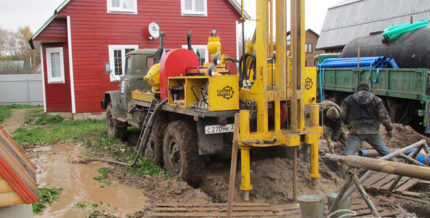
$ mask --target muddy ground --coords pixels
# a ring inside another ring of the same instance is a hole
[[[31,148],[26,152],[38,167],[37,175],[40,186],[54,186],[63,189],[59,201],[55,202],[42,213],[41,217],[81,217],[87,215],[92,211],[74,206],[78,202],[98,204],[103,214],[112,215],[118,217],[141,217],[148,213],[155,204],[176,202],[185,203],[196,203],[225,202],[227,198],[230,160],[214,160],[208,166],[200,187],[194,188],[179,179],[163,174],[151,177],[138,177],[129,172],[125,167],[98,162],[87,161],[95,156],[109,159],[109,154],[96,154],[83,143],[71,141],[65,141],[59,143]],[[255,202],[268,202],[274,204],[290,203],[292,199],[292,162],[288,156],[288,149],[274,149],[263,153],[255,149],[252,153],[251,178],[253,189],[250,194],[251,200]],[[299,195],[336,192],[343,186],[344,180],[336,175],[321,159],[320,168],[321,177],[315,186],[311,185],[307,155],[301,154],[299,160],[298,187]],[[410,127],[396,124],[394,132],[395,137],[386,142],[390,148],[399,148],[413,143],[425,137],[417,133]],[[407,209],[413,212],[421,208],[419,204],[384,196],[376,195],[376,200],[380,206],[401,210],[403,215],[407,214]],[[25,125],[21,110],[13,110],[11,117],[4,122],[4,127],[10,131]],[[108,172],[107,179],[112,182],[110,186],[104,187],[92,178],[98,175],[96,171],[102,168],[106,168]],[[242,201],[239,189],[240,179],[240,167],[237,168],[235,201]],[[320,141],[320,156],[329,151],[325,142]],[[336,150],[340,153],[342,147],[338,144]],[[423,191],[429,191],[425,187]]]

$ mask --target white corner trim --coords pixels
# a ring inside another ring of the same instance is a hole
[[[71,23],[70,16],[67,16],[67,32],[68,44],[69,62],[70,81],[71,93],[72,112],[72,113],[76,113],[75,91],[74,80],[73,62],[72,47],[72,42],[71,27]]]
[[[236,26],[235,30],[236,40],[236,59],[239,60],[239,48],[240,46],[239,39],[242,37],[238,35],[239,22],[238,21],[234,22],[236,23],[235,28]]]
[[[46,96],[45,83],[45,78],[44,61],[43,46],[41,43],[40,48],[41,61],[42,77],[42,89],[43,105],[44,111],[46,114],[47,110]]]

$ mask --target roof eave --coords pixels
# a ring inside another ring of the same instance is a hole
[[[236,10],[239,14],[242,14],[242,11],[241,4],[240,4],[235,0],[228,0],[228,1]],[[244,15],[246,19],[250,19],[251,17],[246,11],[245,9],[244,11]]]

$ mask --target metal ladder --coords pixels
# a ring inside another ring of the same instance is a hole
[[[130,166],[134,166],[137,162],[138,159],[143,153],[146,149],[152,130],[153,122],[156,115],[160,107],[167,102],[168,98],[160,102],[159,101],[158,99],[153,99],[146,115],[144,121],[141,126],[141,129],[137,144],[137,152],[136,156]]]

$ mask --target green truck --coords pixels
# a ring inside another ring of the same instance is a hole
[[[333,100],[338,103],[341,103],[345,97],[353,93],[358,84],[364,82],[369,83],[371,88],[371,92],[382,98],[389,112],[393,122],[410,125],[415,129],[426,134],[430,134],[430,87],[429,70],[422,68],[378,69],[338,68],[324,68],[318,70],[318,83],[320,96],[324,97],[321,99],[328,99]]]

